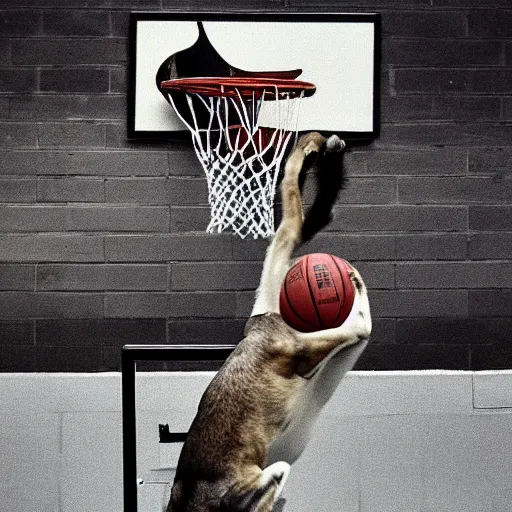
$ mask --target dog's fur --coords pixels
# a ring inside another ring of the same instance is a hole
[[[279,291],[285,276],[292,263],[292,254],[304,238],[310,238],[329,221],[332,204],[342,183],[341,156],[345,144],[334,135],[327,141],[317,132],[302,137],[288,159],[281,185],[283,208],[282,220],[267,253],[252,314],[246,325],[244,337],[205,391],[181,453],[167,512],[271,512],[287,478],[291,463],[298,457],[306,445],[310,430],[320,410],[332,394],[343,375],[351,368],[368,342],[371,330],[371,320],[366,288],[357,270],[353,269],[351,276],[356,292],[353,308],[348,318],[340,327],[311,333],[301,333],[288,326],[279,315]],[[311,212],[314,218],[303,223],[299,178],[305,164],[311,164],[317,154],[320,190]]]

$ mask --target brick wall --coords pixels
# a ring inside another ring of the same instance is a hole
[[[206,185],[193,152],[186,144],[156,141],[133,142],[126,139],[127,30],[129,10],[210,9],[377,11],[384,15],[381,80],[382,134],[372,145],[351,150],[345,161],[352,180],[336,208],[335,221],[304,250],[335,252],[355,262],[369,283],[374,319],[374,339],[358,368],[397,369],[431,368],[474,369],[509,367],[512,363],[512,128],[512,4],[507,0],[405,0],[301,1],[297,0],[179,1],[159,0],[0,0],[0,342],[1,346],[0,371],[98,371],[119,368],[121,346],[125,343],[233,343],[239,340],[252,300],[267,242],[204,234],[208,216]]]

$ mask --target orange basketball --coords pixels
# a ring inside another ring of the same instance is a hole
[[[347,319],[354,301],[355,289],[348,273],[352,270],[347,261],[332,255],[321,253],[314,253],[302,257],[288,272],[280,291],[280,313],[285,322],[293,328],[302,332],[311,332],[340,326]]]

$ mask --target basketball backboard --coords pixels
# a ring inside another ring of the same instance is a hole
[[[131,20],[131,59],[129,137],[162,137],[172,138],[188,131],[157,86],[157,75],[162,66],[173,55],[193,47],[203,31],[216,52],[231,68],[254,72],[301,70],[298,79],[316,85],[316,93],[301,102],[297,128],[299,132],[316,130],[325,133],[336,133],[346,139],[372,139],[378,135],[378,104],[379,14],[225,13],[133,13]],[[199,52],[185,53],[187,59],[196,61],[193,67],[198,77],[212,76],[211,62]],[[272,116],[262,113],[261,125],[272,127]]]

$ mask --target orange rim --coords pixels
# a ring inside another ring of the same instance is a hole
[[[197,78],[185,78],[163,81],[160,86],[164,89],[199,94],[203,96],[212,97],[236,97],[249,98],[256,94],[257,97],[265,95],[265,100],[272,100],[289,98],[293,98],[301,96],[306,97],[312,96],[316,90],[316,86],[312,83],[290,79],[265,78],[257,77],[201,77]]]

